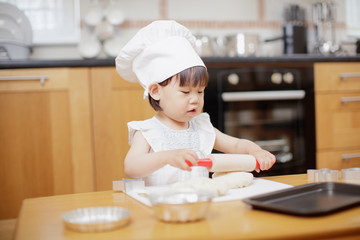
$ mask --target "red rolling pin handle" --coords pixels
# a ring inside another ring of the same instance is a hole
[[[204,167],[211,168],[212,166],[212,160],[210,158],[207,158],[203,159],[199,159],[198,164],[198,166],[202,166]],[[255,169],[259,169],[260,167],[259,163],[257,162],[259,161],[256,161],[256,165]],[[191,164],[191,162],[187,161],[186,162],[190,167],[194,165]]]
[[[202,166],[204,167],[211,168],[212,166],[212,160],[210,158],[207,158],[203,159],[199,159],[198,164],[198,166]],[[186,162],[190,167],[194,165],[191,164],[191,162],[187,161]]]

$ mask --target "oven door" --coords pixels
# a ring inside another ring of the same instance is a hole
[[[285,90],[283,91],[263,91],[241,92],[225,92],[221,94],[223,106],[223,131],[229,135],[250,140],[255,142],[261,147],[273,153],[276,157],[276,163],[273,168],[264,174],[268,175],[293,173],[299,167],[298,171],[303,171],[303,167],[305,159],[305,146],[303,116],[303,108],[305,107],[302,101],[305,97],[305,90]]]
[[[314,117],[314,98],[313,89],[308,88],[304,85],[306,77],[305,72],[309,72],[302,69],[276,69],[263,68],[259,69],[236,69],[221,71],[217,73],[217,89],[218,103],[217,128],[227,134],[239,138],[247,139],[256,143],[264,149],[268,150],[276,156],[276,162],[270,170],[262,172],[258,174],[254,172],[254,176],[265,176],[286,174],[305,173],[307,169],[315,167],[315,140]],[[291,81],[284,81],[285,77],[289,77],[291,73]],[[281,83],[277,80],[281,76]]]

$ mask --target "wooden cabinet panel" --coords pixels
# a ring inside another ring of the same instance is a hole
[[[360,67],[360,63],[332,62],[334,63],[315,63],[314,67],[315,81],[315,102],[316,130],[317,168],[341,169],[353,167],[360,167],[360,160],[357,154],[352,158],[346,161],[342,160],[342,156],[347,154],[360,153]]]
[[[91,145],[90,105],[89,90],[88,69],[84,68],[73,69],[63,68],[56,69],[32,69],[4,70],[0,71],[0,75],[3,79],[7,77],[12,80],[0,80],[0,180],[1,184],[0,193],[0,219],[17,217],[22,200],[26,198],[71,193],[93,191],[94,187],[93,158]],[[39,80],[20,80],[30,76],[46,76],[45,84],[41,84]]]
[[[91,79],[93,118],[94,149],[96,173],[96,190],[108,190],[112,189],[112,181],[121,179],[125,177],[123,166],[123,161],[129,148],[128,139],[128,133],[127,122],[134,120],[143,120],[151,117],[156,113],[152,109],[147,100],[143,100],[143,88],[138,84],[126,82],[117,73],[114,67],[100,67],[91,69]]]
[[[356,149],[358,150],[335,151],[325,151],[317,153],[317,168],[321,169],[322,168],[336,169],[339,170],[348,168],[359,167],[360,165],[360,148]],[[342,158],[347,155],[353,155],[354,157],[347,159]]]
[[[350,147],[360,147],[360,101],[358,101],[343,103],[342,98],[358,97],[360,100],[360,92],[356,93],[348,93],[326,94],[318,94],[315,101],[317,125],[316,131],[317,139],[317,148],[320,149],[339,148]]]
[[[352,63],[344,62],[340,63],[336,62],[334,63],[315,63],[314,73],[315,75],[315,91],[349,91],[360,90],[360,63]],[[345,78],[340,77],[345,75]]]
[[[57,69],[31,69],[1,70],[0,73],[1,82],[0,87],[0,91],[38,91],[63,90],[68,89],[70,80],[68,77],[69,72],[64,68]]]

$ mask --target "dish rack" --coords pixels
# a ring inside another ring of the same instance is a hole
[[[8,3],[0,3],[0,60],[28,59],[30,54],[32,51],[32,45],[33,37],[32,28],[30,22],[23,12],[19,9],[13,5]]]

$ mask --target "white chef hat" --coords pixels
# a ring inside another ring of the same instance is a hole
[[[159,83],[180,72],[191,67],[197,66],[201,66],[205,67],[205,65],[193,47],[195,43],[195,38],[187,28],[172,20],[160,20],[153,22],[140,30],[122,49],[116,58],[116,69],[122,78],[130,82],[139,82],[145,90],[144,94],[144,98],[148,98],[148,89],[151,84],[155,82]]]

